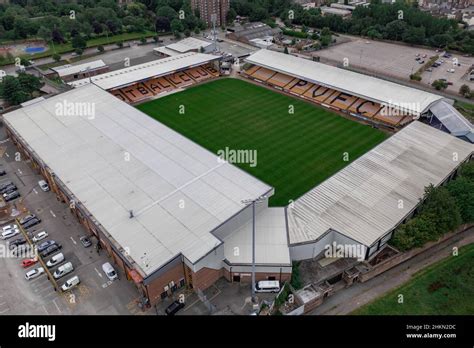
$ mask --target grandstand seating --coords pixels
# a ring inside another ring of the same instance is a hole
[[[296,79],[288,75],[280,73],[276,73],[276,74],[271,77],[271,78],[267,80],[267,83],[271,84],[278,87],[283,88],[289,84],[296,80]]]
[[[130,85],[116,90],[110,91],[116,97],[128,103],[135,103],[151,97],[158,94],[171,91],[177,88],[185,87],[210,78],[219,76],[219,72],[214,68],[211,65],[191,68],[186,70],[157,78],[152,78],[146,81]]]
[[[273,86],[281,88],[285,91],[334,109],[341,111],[348,112],[354,115],[359,116],[394,127],[398,127],[410,122],[414,117],[405,114],[390,116],[384,115],[382,106],[378,103],[367,100],[336,90],[309,82],[289,75],[274,71],[270,69],[254,65],[244,71],[244,76],[261,81]]]

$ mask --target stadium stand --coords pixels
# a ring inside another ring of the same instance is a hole
[[[267,83],[271,84],[278,87],[283,88],[291,83],[296,80],[295,78],[285,74],[279,73],[274,74],[271,78],[267,80]]]
[[[315,85],[311,83],[300,79],[290,87],[289,90],[290,93],[295,94],[301,96],[310,88]]]
[[[257,69],[251,76],[256,79],[264,82],[271,78],[272,76],[276,74],[276,72],[266,68],[259,68],[261,69]]]

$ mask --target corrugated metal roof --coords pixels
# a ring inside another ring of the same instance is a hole
[[[291,244],[309,242],[317,239],[331,229],[343,234],[365,245],[369,246],[391,230],[418,204],[424,193],[424,188],[430,184],[438,185],[466,158],[473,152],[474,146],[453,136],[417,121],[415,121],[301,197],[294,202],[294,208],[288,207],[289,239]],[[457,153],[458,161],[453,160],[454,153]],[[403,201],[403,207],[398,205]]]
[[[129,251],[130,256],[147,276],[180,252],[193,263],[222,242],[209,232],[245,207],[240,200],[255,198],[268,192],[270,187],[231,164],[219,162],[217,156],[96,86],[92,84],[78,88],[4,115],[4,119],[29,145],[45,163],[122,247]],[[60,104],[65,103],[94,103],[95,116],[62,116],[58,112]],[[129,219],[129,210],[134,212],[135,218]]]
[[[451,105],[443,101],[441,101],[433,105],[430,110],[436,117],[449,131],[449,132],[455,136],[464,136],[468,137],[470,134],[474,133],[474,128],[472,124],[467,120]]]
[[[77,87],[89,84],[91,80],[96,85],[106,90],[127,85],[153,77],[158,77],[169,74],[177,70],[183,69],[192,66],[201,65],[220,58],[219,56],[192,52],[181,54],[176,56],[164,58],[114,71],[94,76],[93,77],[71,82],[68,84],[74,87]]]
[[[178,52],[183,53],[187,52],[191,50],[198,50],[202,47],[205,48],[213,44],[214,43],[206,41],[196,38],[190,37],[182,40],[178,42],[170,44],[166,46],[167,48]]]
[[[285,208],[264,208],[259,214],[257,211],[256,222],[256,250],[255,254],[256,264],[262,265],[266,264],[283,265],[290,265],[291,263],[287,239],[287,235],[285,213]],[[252,220],[244,225],[225,239],[224,250],[225,258],[232,264],[252,264]]]
[[[269,50],[263,49],[254,53],[245,59],[247,62],[261,66],[305,80],[370,100],[392,106],[403,106],[404,110],[408,110],[414,114],[425,112],[430,105],[436,101],[444,98],[438,95],[362,74],[286,54]]]
[[[85,63],[76,65],[65,65],[56,67],[52,67],[51,70],[56,71],[60,77],[78,73],[96,69],[103,67],[106,67],[106,64],[101,60],[96,60],[89,62]]]

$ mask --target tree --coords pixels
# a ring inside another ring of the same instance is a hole
[[[226,22],[229,23],[233,23],[237,15],[236,10],[235,12],[234,8],[230,8],[227,14],[226,18]]]
[[[146,44],[147,43],[147,39],[145,37],[141,37],[140,40],[140,41],[142,44]]]
[[[170,31],[171,27],[170,26],[170,20],[166,17],[162,16],[158,16],[155,21],[155,28],[157,32],[166,32]]]
[[[460,177],[455,180],[450,182],[446,187],[450,193],[452,197],[456,200],[456,204],[459,208],[463,223],[469,223],[474,222],[474,182],[465,177]]]
[[[5,76],[0,84],[0,95],[8,104],[13,105],[17,105],[26,101],[29,99],[28,93],[22,90],[22,87],[18,79],[12,76]]]
[[[324,47],[328,46],[331,42],[331,36],[321,36],[320,41],[321,45]]]
[[[43,26],[41,26],[38,31],[37,34],[37,35],[47,42],[52,39],[52,31],[49,29]]]
[[[471,93],[470,87],[468,85],[464,84],[460,87],[459,92],[459,94],[463,95],[461,96],[469,97]]]
[[[59,62],[61,60],[61,56],[60,55],[56,53],[57,54],[53,54],[52,57],[55,62]]]
[[[99,45],[98,47],[97,45],[97,50],[102,53],[103,51],[104,53],[104,49],[105,50],[103,45]]]
[[[60,44],[65,42],[63,35],[59,29],[55,28],[52,31],[52,39],[54,43],[58,43]]]
[[[122,48],[123,46],[123,42],[122,41],[118,41],[116,44],[118,48]]]
[[[167,18],[170,22],[174,19],[176,19],[178,15],[177,13],[172,7],[168,6],[163,6],[158,8],[157,7],[156,13],[157,17],[163,17]]]
[[[30,74],[23,73],[19,73],[17,78],[21,88],[23,91],[30,95],[41,88],[43,84],[38,77],[35,76]]]
[[[182,22],[178,19],[173,19],[171,22],[171,31],[174,33],[179,33],[185,30],[184,29]]]
[[[85,39],[82,35],[77,35],[73,37],[71,41],[72,47],[76,49],[80,49],[84,50],[87,46],[87,43]]]
[[[437,90],[439,90],[446,89],[448,85],[446,81],[437,79],[432,84],[432,86]]]
[[[189,29],[185,29],[184,34],[186,37],[190,37],[191,35],[191,31]]]
[[[289,54],[288,48],[289,47],[285,46],[284,51],[285,54]]]

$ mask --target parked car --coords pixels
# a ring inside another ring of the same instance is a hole
[[[4,196],[5,203],[6,202],[8,202],[13,200],[21,196],[19,192],[17,191],[15,191],[11,193],[6,196]]]
[[[57,243],[53,240],[49,240],[42,243],[37,246],[37,251],[40,252],[44,251],[45,250],[49,247]]]
[[[423,60],[418,61],[419,64],[423,64],[426,62]]]
[[[68,262],[59,267],[53,274],[54,279],[58,279],[67,274],[68,274],[74,270],[74,268],[71,262]]]
[[[4,193],[5,191],[6,190],[11,187],[16,187],[16,185],[15,184],[11,182],[8,182],[4,184],[5,185],[0,186],[0,193]]]
[[[63,253],[59,253],[55,255],[54,255],[46,264],[48,268],[51,268],[59,264],[65,260]]]
[[[80,240],[83,246],[86,248],[90,247],[92,244],[92,243],[88,237],[87,236],[84,236],[80,237]]]
[[[25,274],[25,278],[26,280],[30,280],[35,278],[44,273],[44,268],[40,267],[29,271]]]
[[[46,192],[50,190],[49,186],[45,180],[42,180],[38,181],[38,183],[42,191]]]
[[[422,59],[420,57],[416,57],[415,59],[416,61],[420,61]]]
[[[0,191],[6,187],[10,185],[13,185],[13,182],[11,181],[7,181],[1,184],[0,185]]]
[[[34,218],[36,218],[36,215],[34,214],[29,214],[20,219],[19,220],[20,225],[24,225],[27,222]]]
[[[13,230],[8,230],[4,232],[3,231],[1,236],[3,240],[9,239],[10,238],[14,236],[19,234],[20,233],[18,229],[11,229]]]
[[[22,267],[25,268],[30,267],[30,266],[35,264],[39,261],[38,260],[34,258],[30,258],[28,259],[22,260]]]
[[[66,281],[61,287],[61,289],[63,292],[72,289],[72,288],[80,283],[80,280],[78,276],[74,276]]]
[[[108,279],[112,281],[116,279],[118,279],[118,274],[109,262],[102,264],[102,268]]]
[[[453,82],[447,82],[447,85],[453,85]]]
[[[12,230],[19,230],[18,227],[18,225],[14,224],[9,224],[11,225],[7,225],[2,228],[3,232],[6,232]]]
[[[447,69],[447,72],[452,73],[456,72],[455,71],[455,69],[451,68],[452,69]]]
[[[6,175],[6,171],[4,169],[0,169],[0,176],[2,176]]]
[[[33,243],[34,242],[35,243],[47,237],[48,235],[49,234],[45,231],[42,231],[38,233],[32,238]]]
[[[59,250],[63,247],[62,246],[61,244],[55,244],[49,247],[41,253],[42,257],[46,257]]]
[[[15,185],[11,185],[9,186],[2,191],[3,197],[4,197],[13,192],[17,191],[17,187]]]
[[[176,300],[168,306],[165,310],[166,315],[167,315],[171,316],[176,314],[179,310],[185,307],[185,305],[184,303],[177,300]]]
[[[32,227],[40,223],[42,221],[38,218],[34,218],[30,220],[24,224],[23,223],[23,228],[27,229]]]
[[[431,68],[427,68],[426,71],[431,72],[433,71],[433,68],[429,67]]]
[[[9,249],[13,249],[13,248],[17,247],[26,243],[26,240],[21,238],[19,238],[14,240],[10,242],[9,243]]]

